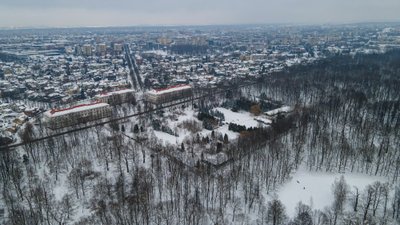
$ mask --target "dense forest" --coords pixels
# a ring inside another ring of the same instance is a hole
[[[79,225],[96,224],[140,224],[185,225],[216,224],[329,225],[354,224],[400,224],[400,187],[399,183],[400,167],[400,95],[398,89],[400,85],[400,50],[381,54],[330,57],[309,65],[298,65],[263,78],[255,85],[243,87],[229,98],[243,98],[252,99],[260,96],[296,106],[295,118],[274,127],[275,133],[258,131],[252,136],[242,135],[237,142],[231,142],[228,150],[235,160],[217,170],[201,166],[189,168],[151,150],[155,146],[150,142],[142,143],[125,138],[120,130],[98,127],[27,145],[15,151],[2,151],[0,159],[0,198],[4,203],[7,216],[7,224],[75,224]],[[293,173],[300,168],[310,171],[356,173],[386,177],[389,182],[376,182],[362,190],[350,187],[343,178],[334,183],[332,190],[334,200],[329,208],[318,210],[307,204],[298,202],[295,218],[288,216],[280,199],[274,193],[281,185],[290,180]],[[136,128],[137,133],[146,131]],[[256,141],[264,138],[270,141]],[[262,135],[273,135],[267,138]]]

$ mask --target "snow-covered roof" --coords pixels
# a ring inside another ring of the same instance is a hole
[[[132,92],[132,93],[136,91],[132,89],[123,89],[121,90],[115,91],[104,93],[97,95],[95,96],[97,97],[101,97],[110,96],[115,94],[119,94],[128,93]]]
[[[279,113],[287,113],[293,111],[293,108],[289,106],[283,106],[283,107],[272,110],[269,111],[265,113],[266,115],[271,116],[275,115]]]
[[[172,86],[165,88],[160,89],[156,89],[148,91],[148,93],[152,94],[159,95],[167,93],[181,90],[190,89],[193,87],[191,85],[181,84],[183,85],[178,85]]]
[[[145,51],[142,53],[147,54],[145,53],[149,54],[153,54],[162,56],[166,56],[169,54],[165,51],[161,50],[148,50],[150,51]]]
[[[49,117],[55,117],[72,113],[77,112],[85,111],[88,110],[98,108],[109,106],[110,105],[106,103],[102,103],[96,102],[95,103],[91,103],[78,105],[63,109],[53,109],[45,112],[45,115]]]

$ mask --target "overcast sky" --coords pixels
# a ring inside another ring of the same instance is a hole
[[[44,26],[56,27],[83,26],[119,26],[142,25],[203,25],[214,24],[289,23],[314,24],[319,23],[336,23],[400,21],[400,0],[0,0],[0,27],[21,27]]]

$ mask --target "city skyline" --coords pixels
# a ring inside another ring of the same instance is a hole
[[[67,1],[54,1],[44,0],[32,2],[27,0],[20,0],[14,1],[7,0],[0,2],[0,27],[6,28],[19,27],[77,27],[100,26],[124,26],[147,25],[213,25],[236,24],[270,24],[279,23],[302,24],[345,23],[372,22],[399,22],[400,1],[392,0],[375,1],[371,0],[363,1],[359,0],[351,1],[340,0],[336,1],[298,0],[269,1],[254,0],[245,2],[237,0],[231,1],[224,0],[214,1],[198,1],[194,0],[186,1],[174,0],[170,1],[152,0],[141,2],[124,0],[113,2],[103,0],[97,1],[86,0],[80,1],[75,0]]]

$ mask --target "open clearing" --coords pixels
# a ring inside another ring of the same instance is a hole
[[[326,207],[330,207],[333,201],[332,186],[335,180],[339,180],[342,175],[343,175],[351,191],[354,191],[354,187],[358,187],[361,192],[368,185],[373,183],[376,181],[385,182],[388,180],[382,177],[371,176],[363,174],[347,174],[333,173],[311,172],[300,170],[294,174],[292,180],[283,186],[277,193],[280,199],[285,206],[287,214],[292,217],[296,216],[295,210],[297,203],[301,201],[305,204],[312,206],[312,208],[322,210]]]

